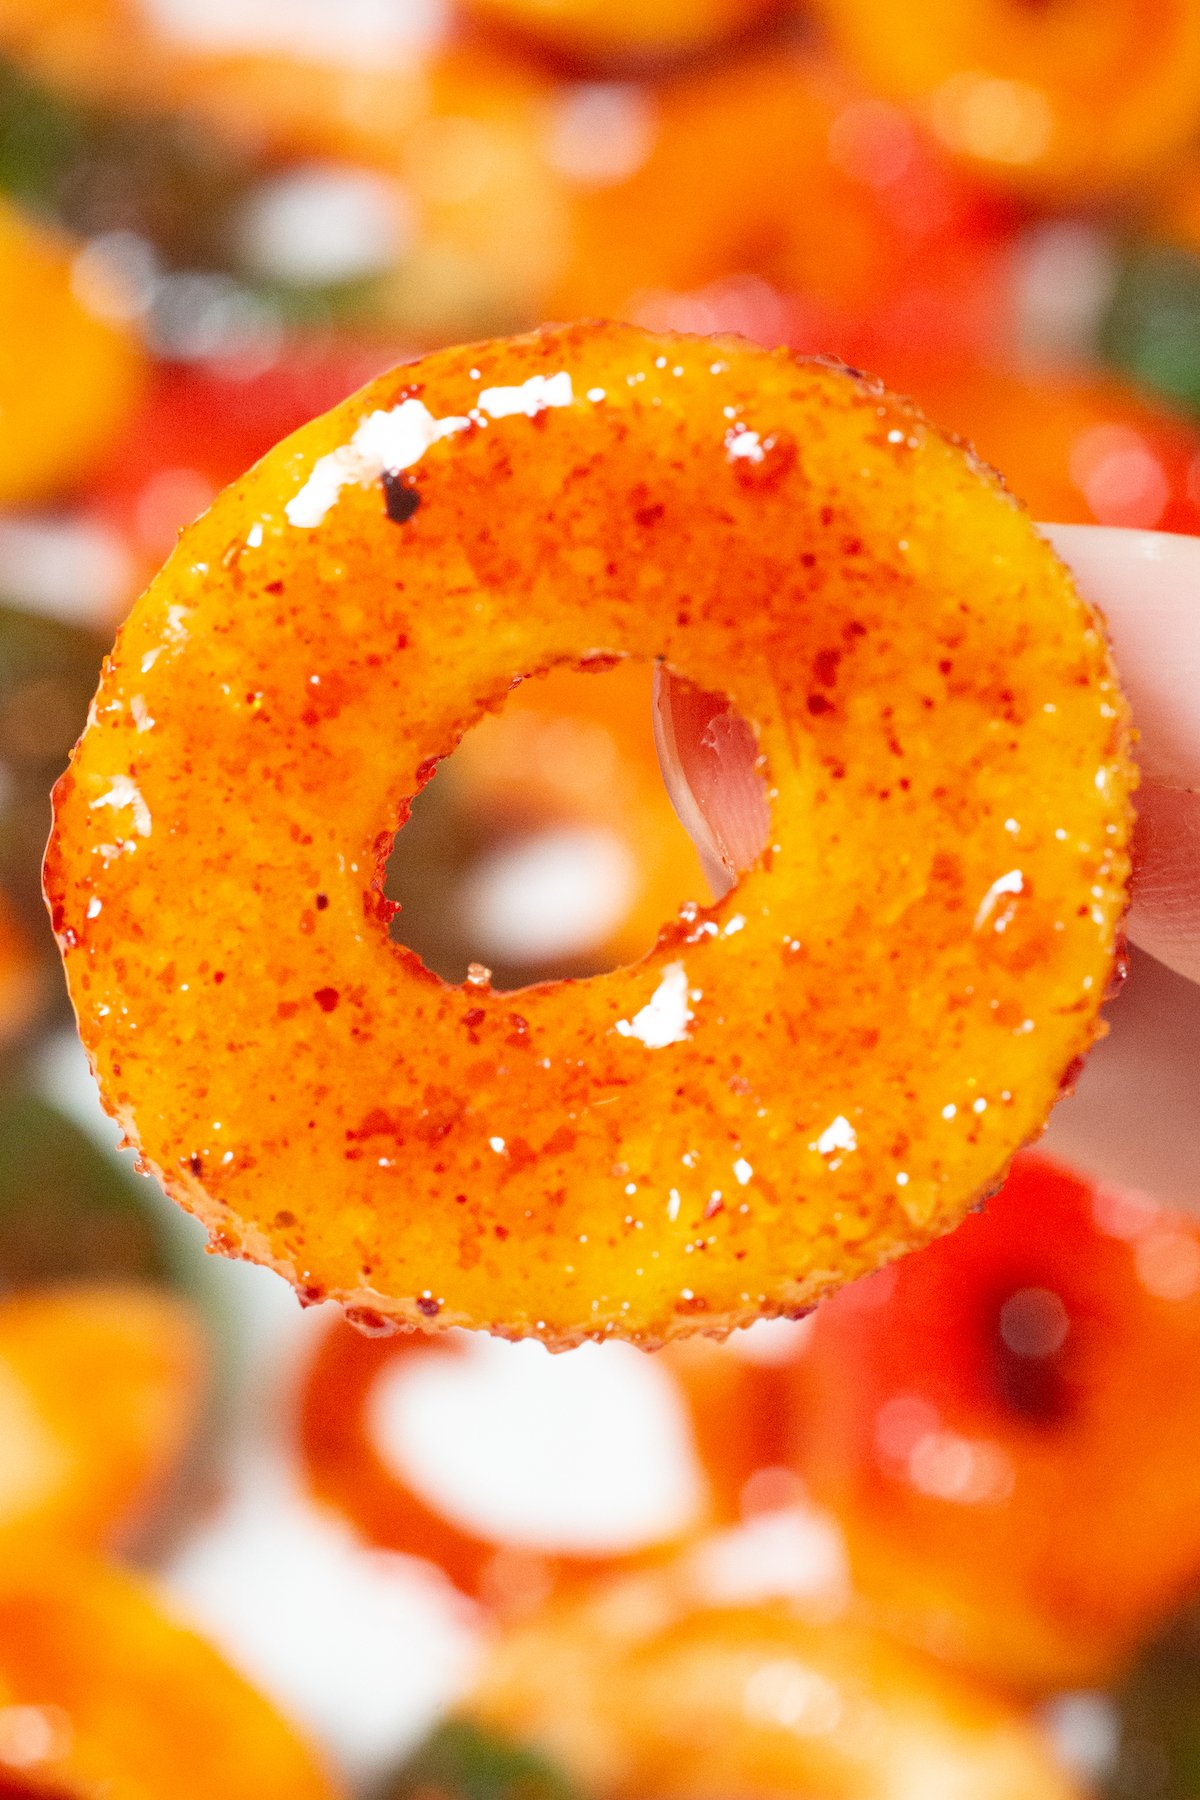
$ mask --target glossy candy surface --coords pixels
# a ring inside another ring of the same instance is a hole
[[[1200,1232],[1195,1221],[1136,1194],[1096,1186],[1039,1156],[1021,1157],[1004,1189],[952,1236],[839,1298],[818,1316],[805,1367],[808,1391],[804,1477],[844,1525],[857,1582],[886,1620],[946,1658],[1022,1688],[1083,1687],[1106,1679],[1161,1616],[1193,1589],[1200,1567],[1200,1479],[1194,1449],[1200,1417]]]
[[[1046,1116],[1066,1069],[1093,1041],[1125,897],[1130,782],[1126,717],[1098,622],[999,481],[902,402],[839,368],[733,343],[579,325],[445,353],[387,375],[277,448],[192,527],[123,630],[71,768],[59,785],[45,880],[73,997],[105,1099],[170,1193],[203,1218],[221,1250],[270,1263],[310,1297],[334,1296],[371,1323],[470,1324],[562,1345],[615,1332],[648,1343],[791,1311],[951,1226]],[[381,869],[408,801],[463,731],[524,673],[617,656],[663,657],[703,688],[724,692],[757,732],[772,803],[772,844],[725,902],[687,913],[633,968],[508,994],[442,984],[388,938]]]

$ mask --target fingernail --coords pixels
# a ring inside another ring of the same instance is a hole
[[[731,889],[740,873],[754,864],[767,843],[771,821],[765,786],[757,770],[757,745],[748,724],[735,713],[724,697],[703,691],[657,664],[653,692],[653,721],[659,762],[673,807],[699,852],[716,898]]]

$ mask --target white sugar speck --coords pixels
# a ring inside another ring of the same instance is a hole
[[[727,441],[727,453],[730,460],[748,460],[755,463],[761,463],[765,457],[758,432],[742,430],[730,435]]]
[[[395,473],[414,466],[437,441],[468,429],[472,419],[462,416],[435,418],[423,402],[410,398],[388,411],[378,410],[367,415],[359,424],[349,442],[317,460],[302,487],[284,507],[290,524],[303,528],[319,527],[345,486],[377,480],[384,472]],[[518,414],[531,417],[548,407],[565,407],[574,403],[570,373],[563,371],[551,376],[535,375],[518,386],[483,389],[479,396],[478,411],[496,419]]]
[[[683,1041],[688,1037],[687,1028],[693,1017],[688,1004],[688,983],[685,967],[680,961],[666,966],[658,987],[647,1004],[630,1020],[617,1020],[615,1028],[620,1035],[637,1038],[648,1048],[659,1048]]]
[[[350,442],[318,459],[305,483],[284,509],[290,524],[308,529],[320,525],[345,486],[378,479],[385,470],[394,473],[415,465],[437,441],[466,429],[471,421],[464,417],[435,418],[420,400],[408,399],[392,410],[371,412],[359,423]]]
[[[110,807],[117,811],[128,807],[133,813],[135,831],[141,836],[148,837],[152,832],[152,819],[150,811],[136,784],[127,776],[119,775],[114,778],[108,791],[91,802],[91,808]]]
[[[818,1138],[813,1146],[820,1155],[827,1156],[839,1150],[852,1151],[857,1150],[857,1136],[849,1121],[843,1115],[838,1115]]]
[[[974,929],[978,931],[985,925],[995,910],[999,899],[1005,895],[1020,895],[1024,890],[1024,879],[1021,870],[1011,870],[994,881],[985,894],[977,910],[974,921]]]
[[[481,390],[478,403],[481,410],[494,419],[521,414],[531,417],[546,408],[571,406],[574,398],[570,373],[562,371],[550,377],[535,375],[518,386],[497,387]]]

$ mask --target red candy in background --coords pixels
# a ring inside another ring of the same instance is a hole
[[[840,1295],[819,1314],[804,1370],[809,1414],[801,1465],[813,1491],[843,1522],[856,1580],[884,1619],[925,1647],[1019,1689],[1082,1686],[1106,1679],[1159,1618],[1186,1594],[1200,1572],[1200,1469],[1191,1453],[1200,1419],[1200,1226],[1140,1193],[1093,1183],[1037,1155],[1024,1155],[1000,1192],[950,1237]]]
[[[134,556],[144,585],[173,547],[180,529],[205,509],[218,492],[283,437],[403,357],[403,352],[318,342],[302,346],[264,369],[250,372],[210,365],[165,364],[155,368],[147,394],[88,482],[87,512],[117,531]]]

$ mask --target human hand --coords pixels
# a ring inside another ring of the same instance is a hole
[[[1200,982],[1200,538],[1088,525],[1045,525],[1041,529],[1074,572],[1084,594],[1107,618],[1117,662],[1140,735],[1136,753],[1142,772],[1134,850],[1135,870],[1128,936],[1168,966]],[[654,722],[660,760],[675,810],[696,844],[716,892],[725,892],[765,845],[770,820],[764,790],[754,771],[755,744],[747,725],[661,666],[655,675]]]

